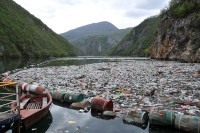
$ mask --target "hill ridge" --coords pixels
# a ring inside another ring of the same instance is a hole
[[[0,18],[1,16],[0,23],[1,27],[0,28],[0,57],[8,58],[9,57],[15,57],[13,58],[24,57],[28,58],[37,57],[48,57],[53,56],[57,57],[64,56],[69,56],[76,55],[76,52],[73,46],[65,39],[59,35],[54,32],[44,24],[41,20],[37,18],[12,0],[1,0],[0,3]]]

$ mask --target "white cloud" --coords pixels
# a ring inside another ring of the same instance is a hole
[[[115,0],[13,0],[17,3],[23,7],[27,10],[32,14],[40,19],[48,26],[57,33],[61,33],[87,24],[103,21],[108,21],[112,23],[119,28],[133,27],[137,25],[146,18],[150,16],[158,14],[162,8],[166,6],[169,1],[170,0]]]

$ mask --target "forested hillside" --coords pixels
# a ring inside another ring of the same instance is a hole
[[[145,20],[140,24],[132,29],[120,42],[120,43],[111,49],[110,55],[114,55],[131,56],[149,56],[150,52],[150,48],[153,43],[155,39],[156,28],[159,20],[159,16],[156,16],[148,18]]]
[[[15,57],[24,57],[28,58],[35,57],[48,57],[52,56],[56,57],[63,56],[71,56],[76,55],[76,52],[73,46],[65,39],[59,35],[54,32],[49,28],[40,20],[32,15],[27,11],[13,1],[11,0],[0,0],[0,57],[6,57],[4,58]]]

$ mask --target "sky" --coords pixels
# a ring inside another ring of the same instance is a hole
[[[130,27],[134,27],[141,23],[145,19],[151,16],[158,15],[161,9],[166,8],[168,5],[170,0],[13,0],[27,10],[36,17],[40,19],[44,23],[55,32],[59,34],[88,24],[95,23],[103,21],[107,21],[115,25],[117,28],[122,29]]]

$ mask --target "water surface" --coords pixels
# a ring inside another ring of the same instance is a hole
[[[43,132],[52,133],[123,133],[178,133],[183,133],[180,131],[178,131],[172,128],[154,127],[149,127],[149,125],[139,127],[134,125],[124,123],[121,117],[117,117],[113,119],[106,119],[97,115],[99,114],[92,111],[85,113],[81,113],[77,110],[70,109],[68,103],[61,103],[54,101],[47,116],[37,123],[32,128],[28,130],[22,132],[29,133],[45,133]],[[118,59],[114,58],[90,57],[79,57],[77,58],[72,58],[66,59],[66,58],[55,60],[51,62],[46,63],[41,67],[48,66],[56,66],[77,65],[81,65],[93,63],[98,63],[111,61],[130,60],[134,58],[122,58]],[[30,60],[20,59],[8,59],[6,60],[0,60],[0,73],[12,70],[17,68],[21,68],[26,67],[32,64],[38,64],[48,60],[42,59],[34,59]],[[12,131],[8,131],[9,133]]]

